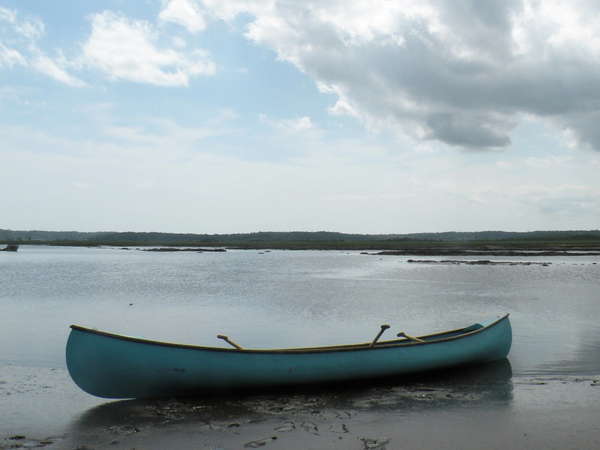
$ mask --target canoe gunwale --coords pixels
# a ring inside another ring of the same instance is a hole
[[[93,334],[109,338],[143,344],[185,349],[220,352],[237,353],[244,353],[277,354],[286,353],[293,354],[316,353],[339,352],[365,350],[380,350],[401,347],[405,347],[429,345],[437,344],[461,339],[481,333],[493,327],[509,317],[508,313],[493,322],[476,329],[462,333],[461,332],[469,327],[435,333],[418,337],[421,339],[435,338],[437,336],[453,333],[461,333],[443,338],[430,340],[423,342],[417,342],[406,339],[402,339],[386,341],[381,341],[371,348],[369,343],[365,343],[318,347],[273,349],[241,349],[199,346],[188,344],[182,344],[145,339],[121,335],[88,328],[77,325],[70,325],[71,330]]]

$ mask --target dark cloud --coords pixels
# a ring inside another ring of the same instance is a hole
[[[429,116],[426,123],[431,131],[431,137],[447,143],[453,145],[469,148],[502,147],[510,145],[510,139],[504,131],[500,128],[494,128],[489,121],[479,115],[472,118],[464,114],[436,113]]]
[[[598,110],[562,115],[557,121],[558,125],[571,132],[578,145],[596,150],[600,150],[600,107]]]
[[[281,1],[273,4],[248,1],[247,11],[256,18],[249,25],[247,37],[276,50],[280,57],[291,62],[339,97],[340,101],[334,110],[354,115],[368,123],[398,128],[424,139],[432,139],[454,146],[482,150],[509,146],[512,130],[523,116],[535,116],[568,130],[576,142],[600,151],[600,133],[595,125],[600,113],[600,35],[599,4],[586,0],[561,1],[507,0],[486,1],[474,0],[428,0],[395,2],[344,2],[337,0],[316,3]]]

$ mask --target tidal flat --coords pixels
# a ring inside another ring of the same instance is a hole
[[[350,251],[229,251],[220,253],[168,252],[126,252],[116,248],[88,248],[25,246],[17,253],[0,255],[0,318],[0,448],[234,449],[241,448],[305,449],[498,448],[599,448],[600,442],[600,329],[598,325],[600,281],[599,256],[522,256],[509,259],[514,262],[544,262],[550,265],[409,264],[410,256],[372,256]],[[382,323],[390,323],[394,330],[416,335],[463,326],[509,312],[513,326],[513,345],[508,360],[477,368],[402,379],[340,386],[186,399],[112,401],[89,396],[71,382],[64,364],[64,348],[70,323],[138,337],[203,345],[221,345],[214,335],[224,332],[247,347],[258,348],[337,344],[369,341]],[[490,261],[506,261],[506,257],[489,257]]]
[[[600,377],[551,376],[513,377],[507,360],[489,365],[391,382],[362,383],[325,389],[311,388],[234,396],[222,395],[205,398],[108,401],[91,397],[77,390],[64,369],[37,369],[9,366],[0,368],[0,377],[4,382],[0,391],[8,421],[4,422],[0,448],[97,449],[232,449],[255,448],[288,449],[482,449],[540,448],[551,449],[595,449],[600,443],[600,431],[597,420],[600,409]]]

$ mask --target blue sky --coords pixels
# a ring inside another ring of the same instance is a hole
[[[600,217],[600,133],[596,128],[600,114],[600,16],[593,1],[577,0],[566,5],[559,1],[407,1],[400,6],[389,2],[324,0],[318,3],[272,0],[167,0],[83,2],[0,1],[0,190],[1,229],[100,230],[217,233],[269,230],[324,230],[371,233],[490,230],[597,229]]]

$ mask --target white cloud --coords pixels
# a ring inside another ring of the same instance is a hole
[[[296,118],[292,119],[273,119],[264,114],[260,114],[259,119],[260,117],[261,122],[278,129],[288,133],[293,133],[304,132],[309,130],[313,130],[316,128],[310,117],[306,116]]]
[[[435,140],[454,146],[472,149],[490,149],[510,146],[513,129],[525,115],[539,118],[571,132],[577,144],[600,150],[600,133],[597,126],[600,112],[600,4],[586,0],[561,1],[513,0],[477,2],[462,0],[447,2],[435,0],[408,0],[401,2],[365,0],[325,0],[318,2],[291,2],[280,0],[229,2],[204,0],[205,7],[215,16],[230,22],[242,12],[253,16],[246,29],[246,38],[275,50],[280,59],[288,61],[313,78],[321,90],[336,94],[338,100],[331,112],[354,116],[370,128],[399,130],[420,140]]]
[[[159,19],[166,22],[173,22],[186,28],[189,32],[194,33],[204,30],[206,27],[206,22],[201,11],[196,3],[192,0],[169,0],[159,15]]]
[[[216,127],[207,121],[191,127],[162,119],[125,124],[111,129],[111,139],[93,136],[82,139],[70,139],[30,127],[0,126],[0,166],[13,168],[0,179],[0,189],[8,191],[19,185],[19,196],[2,198],[0,206],[26,212],[12,216],[10,227],[62,228],[65,224],[81,230],[118,229],[206,232],[238,232],[272,229],[328,229],[356,232],[396,232],[486,229],[586,229],[594,227],[598,217],[600,190],[595,168],[587,167],[594,154],[573,164],[573,173],[562,175],[566,182],[559,184],[547,181],[547,168],[528,169],[526,181],[512,170],[501,173],[484,163],[465,168],[455,157],[441,156],[403,155],[402,161],[385,158],[380,161],[362,159],[365,143],[357,141],[314,141],[314,152],[291,162],[249,161],[215,152],[203,139]],[[44,192],[44,201],[40,203],[40,192]],[[577,182],[582,177],[592,182]],[[112,182],[105,182],[108,173]],[[25,170],[29,177],[20,176]],[[194,209],[189,205],[203,205]]]
[[[175,36],[171,38],[174,47],[182,49],[188,46],[186,40],[180,37],[176,36]]]
[[[73,87],[83,87],[87,85],[84,82],[66,72],[56,61],[43,54],[41,54],[31,61],[31,66],[40,72],[56,80]]]
[[[595,217],[600,209],[600,189],[596,186],[589,186],[578,184],[559,184],[555,185],[539,184],[528,184],[530,185],[520,186],[514,189],[513,196],[521,200],[518,201],[527,207],[532,208],[544,216],[554,218],[562,218],[571,219],[577,215]]]
[[[54,59],[45,54],[39,47],[38,41],[45,32],[45,24],[38,18],[20,18],[15,11],[0,7],[0,39],[3,35],[6,41],[10,41],[15,48],[9,48],[0,41],[0,67],[6,67],[11,68],[17,65],[31,68],[59,82],[75,87],[82,87],[86,84],[65,70],[68,63],[61,53]]]
[[[189,126],[182,125],[170,118],[147,118],[135,123],[127,119],[116,122],[115,118],[120,114],[118,105],[107,103],[85,105],[78,111],[91,122],[98,133],[99,140],[137,148],[150,150],[157,149],[170,149],[175,148],[193,151],[206,139],[210,137],[221,136],[231,133],[231,123],[238,118],[237,112],[230,109],[224,109],[214,112],[209,120]]]
[[[108,11],[91,16],[91,32],[89,38],[81,45],[82,55],[78,58],[66,58],[60,50],[52,57],[40,48],[40,40],[45,32],[45,24],[36,17],[23,18],[14,10],[0,7],[0,67],[11,68],[18,65],[31,68],[55,80],[73,87],[82,87],[88,85],[72,73],[73,68],[80,70],[85,67],[98,69],[112,79],[167,86],[187,86],[193,77],[213,75],[217,69],[205,49],[191,48],[186,40],[179,36],[168,36],[157,26],[146,21],[131,19],[119,14]],[[196,4],[191,0],[171,0],[162,11],[158,20],[165,22],[175,22],[194,32],[202,30],[206,25]],[[170,40],[170,47],[160,44]]]
[[[234,20],[239,14],[248,13],[256,16],[261,15],[266,11],[272,10],[275,6],[277,0],[239,0],[233,1],[211,0],[202,0],[202,2],[208,11],[212,12],[214,16],[226,21]]]
[[[600,154],[588,152],[579,158],[563,159],[559,151],[536,160],[510,159],[511,170],[501,168],[512,153],[491,153],[474,158],[467,154],[395,152],[393,143],[365,137],[358,139],[313,135],[315,124],[307,117],[278,119],[263,115],[261,120],[276,133],[242,129],[234,111],[225,110],[209,120],[182,123],[172,118],[133,118],[116,103],[91,105],[81,111],[81,129],[93,125],[83,139],[61,135],[63,131],[23,126],[0,126],[0,166],[13,168],[0,181],[0,190],[19,186],[19,197],[0,199],[3,208],[34,212],[11,216],[11,227],[61,228],[66,223],[78,229],[119,229],[210,232],[238,232],[265,229],[327,229],[358,232],[395,232],[488,229],[587,229],[596,226],[600,204],[600,183],[597,173]],[[286,158],[256,158],[248,154],[269,151],[286,154]],[[202,208],[190,209],[189,204],[202,204]],[[18,178],[25,168],[30,176]],[[43,189],[44,203],[38,200]],[[105,183],[109,173],[112,183]]]
[[[21,35],[26,38],[31,40],[35,40],[39,38],[44,34],[45,28],[44,23],[40,19],[36,18],[30,19],[15,23],[15,30]]]
[[[12,24],[16,23],[17,17],[16,12],[7,8],[1,7],[0,8],[0,21],[7,22]]]
[[[17,50],[9,48],[4,45],[0,42],[0,67],[4,66],[11,68],[16,65],[27,65],[25,58]]]
[[[11,31],[19,36],[28,40],[29,41],[33,41],[40,37],[44,34],[45,28],[44,23],[39,18],[31,17],[24,19],[19,18],[17,12],[0,6],[0,23],[8,24]]]
[[[165,149],[171,146],[184,149],[194,149],[200,142],[209,137],[218,136],[224,133],[226,128],[222,125],[227,119],[223,118],[210,126],[204,126],[188,127],[182,126],[171,120],[163,119],[155,119],[149,121],[148,127],[115,125],[111,124],[106,125],[102,130],[104,136],[128,145],[156,149]]]
[[[84,59],[87,64],[104,72],[111,78],[165,86],[187,86],[192,77],[203,75],[213,75],[217,68],[204,50],[197,49],[186,52],[169,48],[159,48],[158,43],[158,33],[150,23],[131,19],[109,11],[92,16],[92,29],[90,37],[83,45]]]

